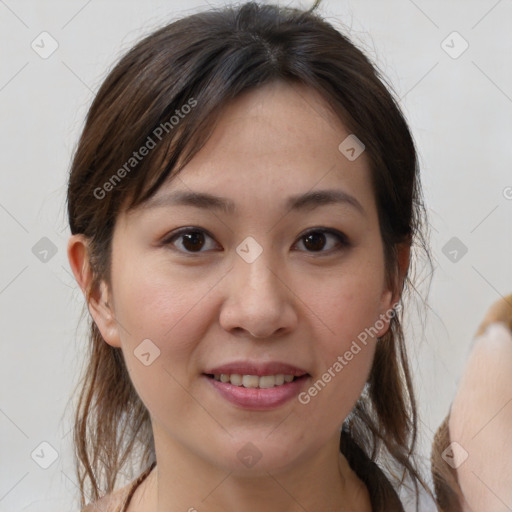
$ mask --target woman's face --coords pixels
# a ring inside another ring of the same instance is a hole
[[[386,315],[397,299],[386,287],[383,249],[366,154],[348,160],[338,147],[349,134],[316,93],[306,88],[276,83],[242,95],[225,110],[210,140],[174,180],[166,183],[146,205],[117,218],[112,247],[111,290],[102,287],[103,301],[91,311],[106,341],[122,350],[134,387],[150,413],[157,446],[174,446],[221,468],[243,471],[255,464],[255,469],[278,471],[309,457],[328,446],[337,449],[339,429],[362,392],[370,370],[377,336],[384,335],[389,325]],[[226,369],[227,374],[294,374],[291,369],[263,366],[269,362],[295,366],[302,379],[267,389],[276,380],[246,378],[244,384],[260,386],[260,390],[237,385],[237,376],[222,384],[208,376],[215,368],[233,363],[247,364],[247,368]],[[332,200],[312,195],[320,190],[352,199]],[[197,194],[196,201],[178,201],[179,194]],[[197,198],[202,194],[216,196],[216,201]],[[230,207],[218,206],[224,200]]]

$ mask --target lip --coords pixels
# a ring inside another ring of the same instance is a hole
[[[236,386],[229,383],[223,383],[205,375],[201,376],[207,380],[214,389],[225,399],[231,403],[245,409],[256,410],[262,411],[276,408],[282,405],[298,395],[309,379],[309,374],[304,374],[291,382],[270,388],[246,388],[242,386]]]
[[[253,361],[235,361],[230,363],[208,369],[203,373],[208,374],[227,374],[254,375],[258,376],[284,374],[300,377],[309,373],[301,368],[285,363],[276,361],[274,362],[260,363]]]

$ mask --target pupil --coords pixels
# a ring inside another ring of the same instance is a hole
[[[323,233],[312,233],[305,236],[305,245],[308,249],[308,244],[310,249],[315,250],[320,250],[324,247],[325,243],[325,238]]]
[[[193,251],[197,249],[201,249],[204,243],[204,241],[202,233],[196,232],[187,233],[182,236],[184,236],[183,243],[184,247],[188,250],[192,250]],[[195,246],[199,243],[199,247]]]

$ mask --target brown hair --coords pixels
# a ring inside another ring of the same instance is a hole
[[[404,117],[376,67],[349,39],[314,12],[318,3],[309,11],[250,2],[239,6],[214,9],[192,15],[166,25],[147,36],[122,57],[103,82],[91,106],[71,166],[67,202],[71,232],[84,234],[89,240],[89,259],[94,278],[87,295],[87,301],[102,280],[110,284],[111,241],[116,217],[121,210],[136,207],[151,197],[172,173],[176,174],[206,142],[223,107],[241,93],[276,80],[309,86],[320,93],[349,130],[364,143],[371,169],[371,181],[378,209],[388,283],[401,293],[412,285],[409,267],[405,281],[399,282],[398,244],[417,245],[431,261],[425,235],[426,224],[415,145]],[[344,425],[340,438],[340,449],[361,478],[369,485],[374,510],[398,510],[398,498],[388,480],[398,487],[412,480],[418,498],[418,482],[430,493],[417,468],[414,455],[417,432],[417,412],[399,312],[391,318],[390,327],[377,348],[367,387]],[[107,344],[90,318],[90,354],[82,380],[74,433],[82,506],[85,502],[85,479],[90,479],[92,500],[114,490],[116,478],[138,448],[141,467],[149,464],[155,457],[150,418],[131,383],[120,349]],[[139,161],[132,163],[133,152],[150,141],[159,138],[155,148]],[[170,118],[192,103],[175,128]]]
[[[457,470],[448,465],[443,458],[443,451],[448,448],[451,442],[450,438],[449,427],[450,411],[439,427],[435,434],[431,454],[431,469],[438,508],[440,512],[463,512],[463,504],[467,504],[459,484]]]

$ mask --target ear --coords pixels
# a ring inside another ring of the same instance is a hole
[[[104,340],[110,345],[114,347],[121,347],[118,326],[115,319],[112,301],[110,296],[110,292],[106,283],[102,280],[99,286],[92,288],[94,275],[90,265],[89,248],[89,241],[83,234],[77,234],[71,236],[68,242],[67,249],[67,253],[70,266],[75,278],[83,293],[86,300],[89,311]]]
[[[396,305],[400,299],[405,278],[407,274],[410,262],[410,252],[411,246],[409,242],[405,242],[397,245],[397,256],[399,268],[398,270],[398,274],[395,279],[395,289],[390,289],[387,285],[382,294],[379,320],[375,321],[378,326],[384,325],[381,330],[380,327],[377,337],[381,337],[388,331],[391,318],[392,318],[392,310]]]

